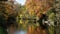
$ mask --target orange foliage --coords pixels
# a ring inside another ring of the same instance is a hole
[[[26,3],[25,4],[28,11],[32,13],[35,12],[37,15],[39,12],[42,13],[40,12],[44,13],[45,12],[53,5],[54,1],[55,0],[26,0]],[[31,11],[32,9],[33,11],[34,12]]]

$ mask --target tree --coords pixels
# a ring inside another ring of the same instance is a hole
[[[17,12],[18,13],[17,9],[16,11],[17,7],[14,3],[11,3],[7,1],[7,3],[3,1],[4,2],[0,2],[0,30],[1,28],[0,34],[6,34],[7,34],[7,30],[9,26],[10,27],[12,23],[15,27],[17,23],[16,22],[16,17],[18,16]],[[4,32],[5,33],[3,33],[3,32]]]
[[[31,1],[27,0],[25,6],[26,4],[26,7],[29,12],[29,14],[36,15],[37,14],[44,13],[48,10],[49,10],[51,6],[52,8],[53,3],[54,5],[54,0],[48,0],[50,1],[46,0],[29,0]]]

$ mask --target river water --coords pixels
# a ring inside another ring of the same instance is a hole
[[[19,30],[21,31],[16,31],[15,34],[27,34],[27,31],[25,30]]]

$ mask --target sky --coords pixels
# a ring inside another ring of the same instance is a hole
[[[24,5],[26,0],[15,0],[22,5]]]

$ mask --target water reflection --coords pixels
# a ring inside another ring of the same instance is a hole
[[[19,30],[21,31],[16,31],[15,34],[27,34],[27,31],[23,30]]]
[[[25,20],[21,19],[20,21],[19,19],[19,26],[17,27],[21,30],[15,32],[15,34],[27,34],[33,32],[35,28],[36,28],[34,22],[33,24],[34,20],[33,19],[29,20]],[[27,32],[27,30],[28,30],[28,31]]]

